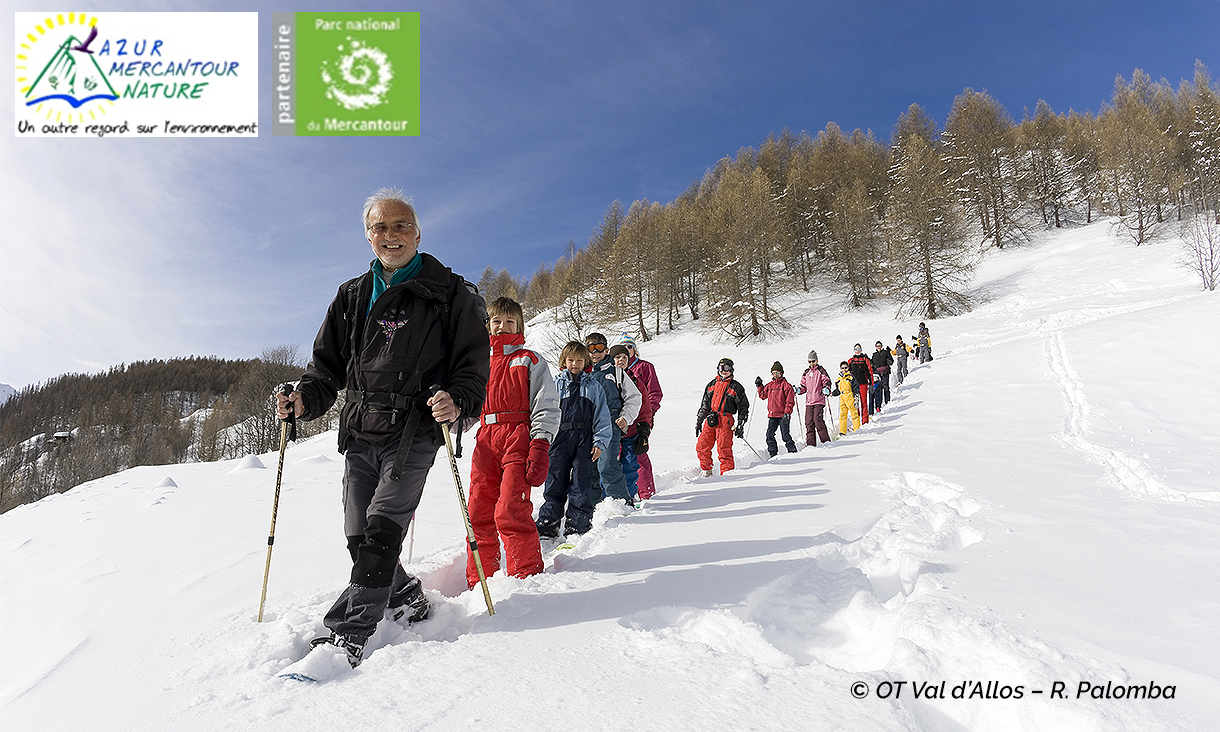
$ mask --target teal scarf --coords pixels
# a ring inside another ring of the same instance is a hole
[[[366,315],[370,312],[374,302],[390,287],[403,283],[415,277],[421,268],[422,264],[422,256],[418,252],[407,265],[395,271],[391,276],[388,286],[384,278],[384,271],[380,260],[376,259],[372,263],[371,268],[374,275],[372,293]]]

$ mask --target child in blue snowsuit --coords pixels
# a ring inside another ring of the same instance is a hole
[[[595,501],[592,494],[594,464],[609,444],[611,433],[611,421],[604,390],[598,380],[583,371],[590,359],[588,351],[579,341],[570,341],[562,351],[559,360],[560,370],[554,381],[560,397],[560,425],[549,451],[550,465],[544,488],[544,499],[536,523],[540,537],[558,537],[560,520],[564,519],[564,534],[584,534],[590,529]]]

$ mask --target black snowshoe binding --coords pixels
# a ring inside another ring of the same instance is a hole
[[[353,668],[359,666],[363,659],[364,643],[333,633],[329,636],[319,637],[311,641],[310,646],[311,650],[321,645],[326,644],[334,645],[345,652],[348,661]]]
[[[387,615],[396,622],[407,624],[423,621],[429,617],[431,609],[430,605],[423,591],[419,578],[411,577],[402,595],[391,599],[391,603],[387,608]]]

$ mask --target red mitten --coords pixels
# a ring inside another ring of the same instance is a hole
[[[532,487],[541,486],[545,481],[549,468],[549,443],[546,439],[537,438],[531,440],[525,475],[528,485]]]

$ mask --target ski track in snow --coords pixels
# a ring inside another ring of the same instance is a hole
[[[1089,438],[1089,421],[1093,411],[1085,392],[1084,383],[1072,365],[1062,331],[1054,330],[1043,339],[1051,373],[1063,391],[1068,405],[1068,412],[1060,438],[1065,444],[1105,467],[1109,473],[1122,488],[1141,498],[1170,502],[1202,501],[1211,502],[1220,501],[1220,492],[1214,491],[1188,493],[1172,488],[1139,459],[1123,451],[1096,443]]]
[[[957,334],[956,341],[961,342],[944,351],[944,356],[982,351],[1017,341],[1047,337],[1071,327],[1089,324],[1109,318],[1156,308],[1182,301],[1194,295],[1181,295],[1151,300],[1144,302],[1105,306],[1074,308],[1029,320],[1022,317],[1025,310],[1025,303],[1021,297],[1010,298],[1003,307],[1011,312],[1008,325],[1000,331],[973,332],[965,331]],[[1046,309],[1054,300],[1039,300],[1040,309]],[[985,312],[981,307],[980,313]]]

